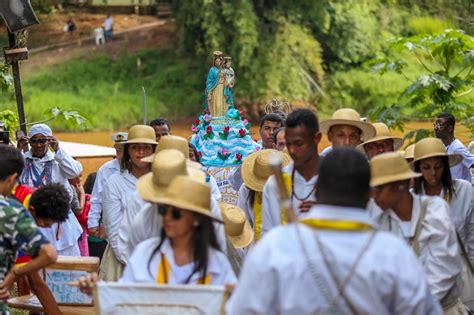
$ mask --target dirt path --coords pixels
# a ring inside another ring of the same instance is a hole
[[[93,58],[98,55],[105,54],[109,55],[114,59],[126,54],[134,53],[144,49],[151,49],[155,48],[164,49],[173,48],[177,47],[176,25],[175,21],[171,19],[165,20],[160,20],[156,18],[148,19],[148,23],[134,26],[128,29],[123,29],[117,32],[113,41],[108,42],[104,45],[96,46],[93,37],[84,37],[63,42],[67,46],[45,50],[45,47],[36,48],[31,50],[29,59],[21,64],[22,78],[26,78],[49,67],[64,63],[77,58]],[[54,43],[55,46],[59,43]]]

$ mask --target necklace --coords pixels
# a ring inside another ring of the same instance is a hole
[[[298,200],[302,202],[306,200],[315,192],[316,188],[316,186],[314,186],[312,190],[311,190],[309,194],[308,194],[303,198],[299,197],[296,193],[294,189],[294,178],[296,170],[297,169],[293,168],[291,178],[291,188],[292,194],[291,192],[291,197],[295,197]]]

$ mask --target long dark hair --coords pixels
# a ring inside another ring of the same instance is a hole
[[[449,160],[447,156],[440,156],[443,164],[443,171],[441,179],[442,186],[445,192],[447,192],[450,201],[455,194],[453,182],[450,169]],[[422,190],[422,186],[425,181],[422,176],[415,179],[415,183],[414,188],[416,194],[420,194]],[[420,161],[416,161],[414,165],[414,172],[421,172],[420,165]]]
[[[247,200],[249,203],[251,207],[253,207],[255,199],[256,192],[257,191],[253,190],[247,186],[246,186],[249,191],[249,192]]]
[[[211,218],[200,214],[194,213],[195,218],[198,220],[199,224],[195,227],[192,239],[193,243],[193,255],[194,269],[185,282],[188,284],[191,278],[196,272],[201,273],[201,279],[205,279],[207,268],[209,261],[209,250],[212,248],[221,251],[220,247],[217,241],[217,237],[214,229],[213,222]],[[161,228],[160,235],[160,241],[153,251],[148,262],[148,270],[151,275],[150,263],[153,257],[157,252],[159,252],[164,242],[168,237],[166,236],[164,228]]]

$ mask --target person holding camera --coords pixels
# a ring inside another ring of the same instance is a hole
[[[72,200],[73,192],[68,180],[79,176],[82,172],[82,165],[60,148],[58,140],[53,136],[51,128],[45,124],[35,124],[30,129],[27,137],[19,138],[18,145],[18,149],[23,150],[28,142],[31,146],[30,150],[23,154],[25,161],[25,167],[20,177],[20,182],[31,187],[39,188],[51,183],[58,183],[63,185],[68,192],[70,197],[70,202]],[[50,227],[41,229],[44,234],[56,249],[59,255],[68,256],[80,256],[80,252],[78,244],[78,240],[82,233],[82,229],[74,214],[70,210],[66,221],[60,224],[55,223]]]

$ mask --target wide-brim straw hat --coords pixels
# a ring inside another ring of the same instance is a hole
[[[448,157],[450,168],[462,162],[463,158],[460,154],[448,154],[445,146],[441,139],[435,138],[426,138],[421,140],[415,144],[414,153],[414,159],[412,163],[425,159],[433,157]]]
[[[241,171],[243,180],[246,186],[251,189],[258,192],[262,192],[265,184],[267,180],[273,173],[272,169],[269,163],[270,157],[274,154],[282,154],[282,165],[283,167],[289,164],[291,160],[290,156],[283,152],[277,150],[271,149],[264,149],[266,150],[257,151],[249,155],[243,162]]]
[[[413,160],[414,158],[414,154],[415,144],[410,144],[405,150],[403,156],[405,159],[406,160]]]
[[[153,154],[142,159],[143,162],[152,162],[156,154],[163,150],[172,149],[178,150],[184,154],[186,158],[189,158],[189,147],[188,143],[186,139],[182,137],[171,135],[166,135],[161,138],[155,150],[154,154]]]
[[[253,242],[254,238],[254,232],[249,222],[246,218],[245,214],[243,210],[237,206],[231,204],[225,203],[219,203],[224,224],[224,227],[227,237],[235,249],[236,248],[245,248]]]
[[[156,202],[157,198],[163,196],[166,189],[174,178],[179,175],[188,176],[198,181],[205,183],[206,179],[206,176],[204,172],[198,169],[188,166],[186,158],[181,152],[169,148],[158,153],[152,163],[150,172],[142,176],[137,182],[137,191],[144,200],[151,202]]]
[[[157,144],[156,139],[155,132],[153,128],[149,126],[143,125],[136,125],[131,127],[128,133],[128,140],[124,144],[140,143],[153,144]]]
[[[327,134],[332,126],[339,125],[346,125],[353,126],[361,130],[361,139],[364,141],[369,139],[375,136],[376,131],[374,127],[369,123],[361,121],[360,114],[356,111],[350,108],[343,108],[338,110],[333,114],[331,119],[324,121],[320,122],[320,130],[323,134]]]
[[[388,127],[383,123],[374,123],[372,124],[376,131],[375,136],[367,140],[361,144],[357,146],[358,149],[363,150],[364,150],[364,145],[378,141],[389,139],[392,139],[394,142],[394,151],[398,150],[402,147],[403,143],[403,139],[399,137],[393,136],[392,135]]]
[[[155,199],[156,203],[167,205],[193,212],[206,216],[218,222],[222,223],[222,220],[214,216],[211,211],[211,191],[209,186],[204,182],[198,181],[188,176],[179,175],[174,178],[166,189],[163,195]]]
[[[418,177],[422,174],[413,172],[410,167],[406,160],[400,154],[396,152],[387,152],[374,157],[370,160],[371,174],[371,178],[370,185],[373,187],[395,182],[409,179]]]

